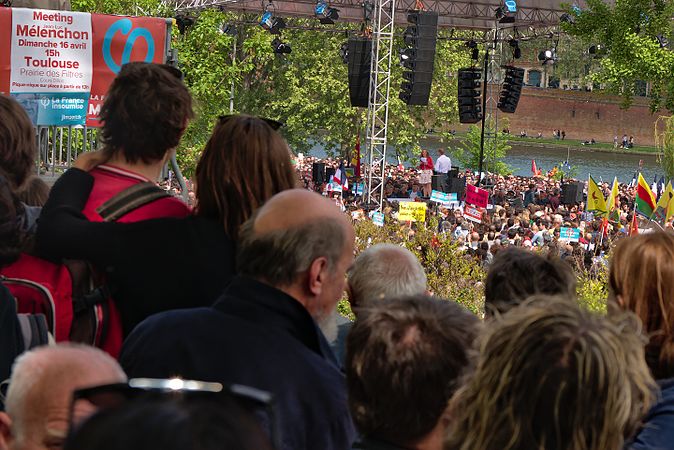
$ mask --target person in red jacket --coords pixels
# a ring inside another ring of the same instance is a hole
[[[422,186],[423,196],[429,198],[430,198],[432,189],[432,180],[433,170],[434,166],[433,161],[429,154],[427,150],[422,150],[420,159],[420,163],[419,168],[421,171],[419,182]]]
[[[137,62],[124,65],[110,87],[100,114],[102,124],[101,133],[106,162],[90,172],[94,179],[94,185],[87,203],[82,212],[91,221],[103,221],[98,209],[107,201],[126,189],[143,182],[155,182],[159,179],[162,169],[177,147],[188,122],[193,116],[191,95],[182,81],[177,70],[165,65]],[[119,218],[117,222],[132,222],[163,217],[187,217],[191,209],[177,197],[164,197],[140,207]]]

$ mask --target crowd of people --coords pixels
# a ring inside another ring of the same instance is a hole
[[[339,178],[339,194],[312,179],[312,158],[295,158],[277,129],[279,124],[243,114],[219,117],[196,168],[192,207],[155,183],[193,115],[191,96],[174,68],[152,63],[125,64],[113,83],[101,111],[103,149],[82,155],[51,189],[46,199],[29,204],[35,148],[33,127],[24,111],[12,98],[0,95],[0,379],[3,383],[0,419],[0,449],[132,450],[161,449],[388,450],[490,449],[603,450],[674,449],[674,306],[674,234],[662,231],[621,239],[611,255],[606,315],[594,314],[578,306],[574,268],[559,255],[580,248],[595,254],[606,244],[594,220],[582,214],[583,205],[561,203],[559,182],[544,178],[490,177],[492,208],[483,210],[480,222],[469,226],[460,207],[438,206],[434,211],[439,232],[461,242],[469,253],[489,261],[483,315],[477,316],[450,299],[434,298],[428,291],[425,269],[411,252],[399,245],[377,244],[355,255],[354,212],[368,205]],[[427,199],[427,171],[448,168],[425,153],[414,168],[392,167],[384,188],[388,197]],[[583,240],[566,249],[557,233],[562,225],[585,227]],[[621,187],[624,208],[611,233],[618,234],[630,217],[631,187]],[[336,305],[345,295],[356,317],[354,323],[338,314]],[[476,174],[463,172],[466,183],[475,184]],[[326,161],[340,171],[344,163]],[[396,201],[386,211],[393,217]]]

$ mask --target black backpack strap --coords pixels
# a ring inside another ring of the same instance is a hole
[[[46,317],[41,314],[18,314],[17,318],[20,326],[24,341],[24,348],[27,350],[40,346],[49,344],[49,335]]]
[[[161,198],[172,197],[169,193],[152,182],[143,182],[134,185],[122,191],[108,200],[95,210],[105,222],[112,222],[116,221],[125,215],[141,207]]]

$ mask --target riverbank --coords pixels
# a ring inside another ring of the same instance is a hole
[[[658,155],[662,153],[656,147],[644,146],[636,146],[632,148],[626,149],[619,147],[614,147],[612,143],[606,143],[598,142],[588,145],[584,145],[580,142],[571,140],[561,140],[530,137],[523,138],[521,137],[511,136],[507,139],[509,144],[516,144],[520,146],[524,146],[538,148],[553,148],[568,149],[576,151],[591,152],[599,152],[619,154],[644,155]]]

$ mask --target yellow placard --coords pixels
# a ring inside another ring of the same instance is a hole
[[[427,207],[426,203],[422,202],[401,202],[399,205],[398,221],[403,221],[424,222],[426,217],[426,213]]]

